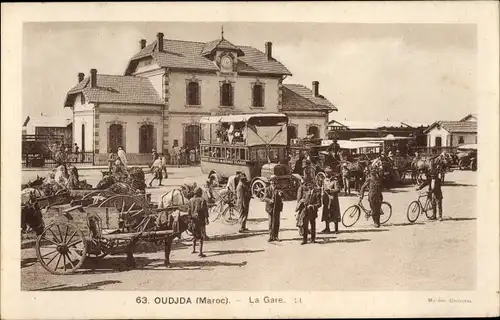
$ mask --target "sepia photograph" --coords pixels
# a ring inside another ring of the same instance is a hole
[[[485,75],[485,65],[498,73],[498,62],[488,49],[490,61],[483,60],[485,28],[497,45],[493,51],[498,54],[498,30],[463,19],[424,20],[379,21],[339,19],[298,21],[291,19],[260,21],[244,14],[245,4],[230,3],[224,19],[220,19],[222,3],[205,4],[215,13],[214,21],[185,19],[102,19],[79,20],[68,3],[68,19],[38,18],[17,23],[18,63],[11,65],[17,75],[10,85],[2,81],[2,93],[20,84],[9,104],[2,100],[2,223],[2,284],[6,259],[16,278],[8,278],[18,297],[71,299],[72,303],[107,293],[143,317],[157,317],[160,306],[181,309],[167,317],[325,317],[351,316],[326,307],[333,299],[338,307],[349,293],[395,295],[423,294],[417,303],[431,308],[413,316],[450,315],[450,309],[468,310],[474,315],[498,315],[498,243],[498,87],[491,88],[491,74]],[[403,316],[397,307],[362,311],[354,301],[346,302],[356,315]],[[119,12],[120,4],[89,6],[81,7],[102,14]],[[159,9],[183,12],[195,5],[157,4]],[[122,313],[91,313],[93,318],[129,316]],[[486,274],[494,275],[489,291],[485,291]],[[248,9],[264,10],[266,3],[248,5]],[[381,303],[381,297],[371,296],[368,306]],[[21,240],[12,242],[3,231],[8,224],[11,237]],[[480,12],[493,7],[478,1]],[[240,6],[238,19],[228,16]],[[8,151],[6,144],[16,144],[16,152]],[[235,308],[249,308],[249,312],[233,313]],[[15,4],[1,14],[14,14]],[[200,312],[216,306],[219,313]],[[21,183],[21,197],[14,191]],[[481,304],[479,292],[487,297]],[[287,4],[275,3],[274,10]]]

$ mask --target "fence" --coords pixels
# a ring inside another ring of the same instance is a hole
[[[22,167],[55,167],[57,164],[51,152],[45,154],[37,153],[29,153],[23,154],[22,163]],[[66,153],[66,162],[70,164],[94,164],[94,152],[80,152],[78,153]]]

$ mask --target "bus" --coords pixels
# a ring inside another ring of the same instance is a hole
[[[286,194],[295,194],[302,178],[292,173],[288,165],[287,148],[287,134],[288,118],[285,114],[277,113],[261,113],[257,114],[246,114],[222,116],[212,116],[200,118],[200,153],[201,169],[215,185],[221,185],[232,175],[239,171],[245,174],[249,179],[253,196],[262,200],[268,184],[268,178],[272,175],[277,175],[277,188],[281,190]]]

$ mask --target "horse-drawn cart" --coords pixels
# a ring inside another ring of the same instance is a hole
[[[71,207],[54,217],[53,221],[47,225],[41,234],[37,237],[36,250],[38,260],[46,270],[53,274],[71,274],[80,268],[88,257],[101,258],[109,254],[121,253],[126,252],[128,264],[134,264],[132,254],[135,244],[140,240],[155,242],[165,240],[165,245],[175,232],[172,226],[170,213],[177,209],[172,207],[161,209],[154,208],[143,198],[131,195],[116,195],[103,201],[97,206],[84,207],[80,205]]]

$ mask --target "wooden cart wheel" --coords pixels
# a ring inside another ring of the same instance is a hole
[[[36,248],[36,252],[38,260],[46,270],[53,274],[60,275],[69,274],[73,273],[80,268],[84,261],[86,256],[87,246],[84,236],[81,230],[71,223],[61,222],[50,224],[37,239]]]
[[[104,200],[98,207],[113,207],[117,209],[120,215],[124,217],[125,226],[133,226],[137,223],[141,223],[143,215],[146,213],[148,206],[144,199],[140,197],[127,195],[117,195]]]

